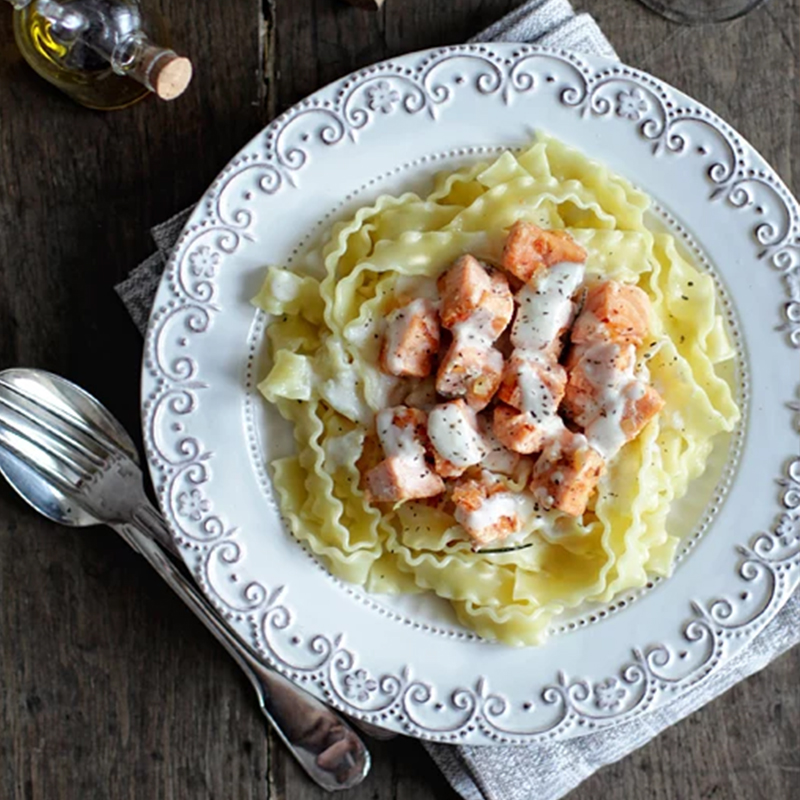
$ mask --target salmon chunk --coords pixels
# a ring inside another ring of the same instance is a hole
[[[442,493],[445,487],[441,477],[430,470],[423,459],[406,458],[399,456],[389,456],[366,474],[367,497],[370,502],[400,502],[406,500],[428,498]]]
[[[650,315],[650,300],[646,293],[639,287],[611,280],[596,285],[588,291],[582,312],[576,321],[571,332],[571,340],[575,343],[583,343],[605,338],[618,343],[640,345],[648,332]]]
[[[515,495],[504,488],[502,484],[483,478],[479,481],[471,478],[460,480],[453,489],[452,498],[456,508],[455,517],[475,544],[484,545],[501,540],[520,530],[522,522],[518,509],[518,501]]]
[[[657,415],[664,407],[664,400],[652,386],[640,382],[636,390],[627,392],[626,405],[620,424],[628,442],[637,437],[651,419]]]
[[[490,276],[477,259],[470,255],[463,255],[438,279],[437,284],[442,301],[441,310],[442,325],[450,330],[455,324],[465,321],[472,313],[480,308],[482,299],[492,291],[492,282]]]
[[[508,449],[521,454],[530,454],[539,452],[552,437],[559,434],[564,425],[558,415],[553,415],[544,421],[537,421],[530,412],[525,412],[504,404],[499,404],[494,408],[493,417],[493,431],[498,440]]]
[[[404,406],[398,406],[381,410],[376,417],[376,432],[386,458],[367,472],[365,479],[368,501],[393,502],[431,497],[444,492],[444,484],[440,477],[432,472],[427,462],[427,414],[421,410]]]
[[[566,417],[582,427],[589,425],[603,407],[607,405],[624,390],[625,385],[634,379],[635,350],[633,345],[620,345],[604,339],[592,344],[572,347],[566,362],[568,378],[563,398],[562,409]]]
[[[493,347],[475,347],[464,344],[457,338],[451,343],[438,368],[436,382],[436,391],[447,398],[463,397],[471,408],[478,411],[486,407],[496,392],[502,378],[503,366],[503,358],[501,353]]]
[[[437,283],[442,300],[441,317],[443,327],[453,330],[457,325],[466,324],[476,328],[475,333],[491,341],[497,338],[509,324],[514,310],[513,297],[506,277],[498,271],[485,269],[477,259],[469,254],[458,259],[450,269],[440,277]]]
[[[539,269],[563,262],[581,263],[585,261],[587,256],[586,251],[564,230],[544,230],[531,223],[518,221],[511,227],[504,247],[502,265],[505,270],[524,283],[528,282]]]
[[[490,326],[495,338],[499,337],[508,326],[514,313],[514,298],[505,275],[497,270],[492,270],[490,274],[491,284],[491,291],[482,299],[482,310],[490,316]]]
[[[384,372],[401,377],[426,377],[431,373],[435,356],[439,349],[440,339],[439,323],[436,310],[431,302],[425,299],[418,299],[391,312],[386,319],[386,330],[380,354],[380,365]]]
[[[575,517],[579,517],[585,512],[588,501],[595,490],[598,482],[605,469],[605,462],[602,456],[589,445],[586,437],[580,434],[573,433],[565,429],[559,437],[552,438],[539,457],[534,467],[530,487],[536,500],[546,508],[555,508]]]
[[[523,350],[516,350],[508,360],[505,365],[502,381],[496,396],[503,402],[519,410],[530,412],[535,420],[541,421],[555,414],[564,395],[567,379],[567,372],[556,360],[535,353],[528,353]]]
[[[482,437],[485,454],[480,464],[490,472],[513,476],[517,473],[522,459],[519,453],[509,449],[497,438],[492,429],[492,419],[486,415],[478,418],[479,431]]]

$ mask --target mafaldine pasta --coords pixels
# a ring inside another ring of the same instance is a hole
[[[729,384],[717,367],[734,356],[709,275],[688,262],[672,237],[648,225],[649,198],[620,176],[552,138],[540,137],[529,150],[436,176],[430,195],[383,196],[332,227],[324,241],[299,267],[270,266],[255,304],[272,316],[267,331],[272,367],[258,388],[294,429],[297,453],[271,463],[274,486],[292,531],[336,576],[377,593],[433,592],[451,603],[459,620],[482,637],[516,645],[541,644],[558,615],[589,601],[603,602],[671,571],[680,531],[667,531],[669,509],[705,469],[717,434],[732,431],[740,415]]]

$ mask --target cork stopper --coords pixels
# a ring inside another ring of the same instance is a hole
[[[192,62],[187,58],[180,56],[170,49],[155,46],[145,39],[136,42],[133,56],[123,52],[124,59],[119,67],[114,68],[121,74],[125,74],[141,83],[163,100],[173,100],[184,92],[191,80],[193,72]]]
[[[148,77],[154,93],[163,100],[173,100],[182,94],[188,86],[192,78],[193,70],[191,61],[185,57],[174,55],[170,55],[160,59],[153,65]]]

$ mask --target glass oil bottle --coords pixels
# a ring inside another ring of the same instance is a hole
[[[25,59],[37,73],[78,102],[90,108],[106,110],[125,108],[152,92],[166,100],[174,99],[184,91],[192,76],[192,63],[164,45],[167,40],[166,24],[160,14],[149,10],[145,15],[139,0],[10,0],[14,6],[14,29],[16,41]]]

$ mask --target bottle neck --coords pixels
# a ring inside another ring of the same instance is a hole
[[[139,82],[163,99],[173,99],[182,93],[191,79],[192,67],[188,59],[181,57],[171,49],[160,47],[152,43],[144,33],[137,32],[118,43],[107,57],[114,71],[118,74],[129,77]]]

